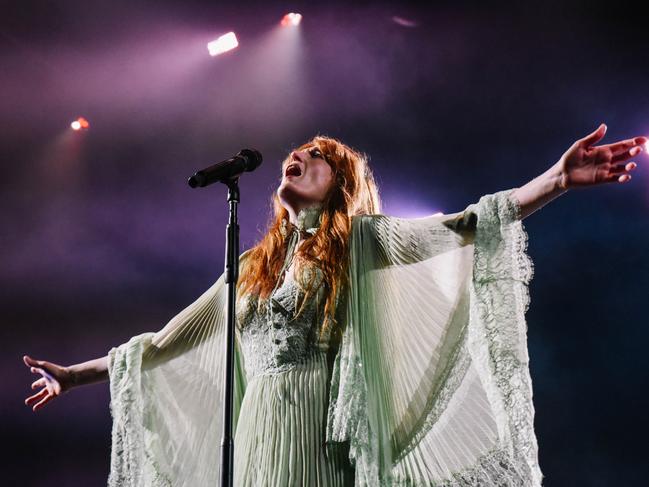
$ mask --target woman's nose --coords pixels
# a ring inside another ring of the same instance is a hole
[[[305,151],[293,151],[291,154],[291,161],[296,160],[303,163],[305,159]]]

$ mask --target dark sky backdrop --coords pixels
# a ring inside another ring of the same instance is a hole
[[[1,369],[2,485],[103,486],[109,469],[110,426],[109,397],[106,384],[73,391],[35,415],[22,404],[33,378],[20,361],[24,353],[66,364],[100,356],[137,333],[156,330],[210,285],[222,271],[226,207],[223,187],[191,191],[184,181],[194,170],[233,154],[243,147],[255,147],[264,154],[264,165],[241,181],[242,248],[252,245],[267,221],[269,197],[279,178],[279,163],[288,150],[317,133],[332,135],[368,153],[383,192],[385,213],[402,216],[458,211],[484,194],[521,185],[552,165],[573,142],[606,121],[609,141],[649,133],[649,37],[646,18],[630,5],[569,6],[565,3],[444,2],[424,8],[412,3],[363,4],[352,8],[335,3],[166,1],[2,2],[0,22],[0,211],[2,339]],[[642,155],[631,183],[568,193],[525,221],[535,272],[528,315],[529,342],[541,466],[548,486],[642,485],[649,477],[648,377],[649,203],[649,158]],[[209,58],[204,44],[230,29],[238,32],[240,48],[222,57]],[[291,9],[305,14],[299,32],[279,31],[277,23]],[[71,133],[69,123],[80,114],[88,118],[92,127],[87,133]],[[415,22],[415,28],[397,24],[394,15]]]

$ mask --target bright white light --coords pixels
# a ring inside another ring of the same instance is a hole
[[[280,24],[284,27],[291,26],[295,26],[299,25],[302,19],[302,15],[298,13],[287,13],[282,19]]]
[[[215,56],[236,48],[238,45],[238,41],[234,32],[230,32],[221,36],[215,40],[208,43],[207,46],[210,56]]]
[[[85,130],[89,128],[89,123],[85,118],[81,117],[79,117],[70,124],[71,128],[76,131],[83,129]]]

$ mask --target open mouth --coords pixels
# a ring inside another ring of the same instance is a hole
[[[286,168],[285,175],[286,177],[293,176],[301,176],[302,174],[302,170],[298,164],[291,164]]]

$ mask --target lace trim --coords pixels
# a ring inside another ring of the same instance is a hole
[[[378,466],[374,460],[378,457],[378,444],[374,435],[370,433],[367,410],[367,396],[366,383],[363,376],[363,363],[354,349],[352,327],[349,323],[344,331],[341,346],[334,362],[330,392],[330,400],[328,409],[326,435],[326,442],[341,442],[350,441],[349,456],[351,462],[355,467],[355,485],[379,485]]]
[[[152,455],[150,446],[154,439],[147,436],[144,426],[147,415],[146,407],[142,392],[141,375],[142,353],[153,337],[154,333],[146,333],[132,338],[126,343],[117,348],[113,348],[108,355],[108,368],[110,380],[111,403],[110,408],[113,420],[112,435],[111,465],[108,483],[108,487],[140,487],[145,479],[150,487],[171,487],[171,482]]]
[[[501,449],[494,449],[480,458],[476,466],[453,474],[452,478],[443,480],[434,484],[435,487],[471,487],[482,486],[486,487],[523,486],[527,487],[526,479],[517,468],[508,452]],[[381,481],[380,485],[387,486],[405,486],[412,487],[418,485],[430,485],[430,482],[416,482],[411,479],[396,474],[388,481]]]
[[[521,472],[524,483],[515,485],[541,485],[542,475],[537,461],[538,448],[533,425],[534,412],[527,346],[525,314],[530,304],[528,285],[533,276],[533,264],[527,253],[528,237],[522,225],[520,204],[511,197],[512,189],[483,197],[480,202],[474,253],[474,274],[471,304],[472,325],[470,329],[474,358],[480,364],[477,370],[492,371],[482,377],[497,417],[501,441],[510,447],[508,453],[512,458],[516,469]]]

